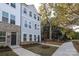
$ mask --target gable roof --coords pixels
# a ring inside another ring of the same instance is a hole
[[[36,12],[36,14],[37,12],[39,16],[39,14],[37,10],[33,4],[32,5],[28,5],[24,3],[21,4],[32,10]]]

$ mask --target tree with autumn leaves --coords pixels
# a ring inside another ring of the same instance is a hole
[[[50,22],[52,26],[51,26],[53,30],[55,27],[61,27],[64,28],[64,30],[60,30],[62,34],[65,34],[65,32],[68,38],[72,39],[72,37],[76,36],[74,34],[73,30],[70,29],[70,30],[66,30],[69,29],[68,27],[69,25],[79,25],[79,4],[75,4],[75,3],[48,3],[47,5],[45,2],[44,4],[41,4],[41,6],[39,7],[40,13],[41,14],[41,21],[43,22],[41,24],[42,24],[42,30],[44,32],[44,30],[43,30],[47,25],[49,25],[49,17],[52,13],[54,16],[53,17],[50,17],[51,22]],[[54,13],[51,12],[53,11]],[[50,11],[50,12],[49,12]],[[71,30],[71,31],[70,31]],[[52,32],[52,31],[51,31]],[[68,31],[69,31],[69,32]],[[70,32],[70,33],[69,33]]]

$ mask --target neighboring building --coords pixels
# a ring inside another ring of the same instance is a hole
[[[0,45],[19,45],[20,43],[20,4],[10,3],[0,3]]]
[[[35,5],[29,5],[24,4],[20,5],[22,6],[21,14],[22,12],[21,16],[22,14],[21,27],[21,42],[23,42],[23,44],[27,42],[40,42],[41,40],[41,33],[40,20],[40,16],[34,6]]]

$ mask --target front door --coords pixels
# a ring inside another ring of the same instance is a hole
[[[11,32],[11,45],[16,45],[16,32]]]

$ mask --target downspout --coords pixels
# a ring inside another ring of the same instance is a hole
[[[21,30],[22,20],[22,3],[20,3],[20,46],[21,44],[21,32],[22,34]]]

